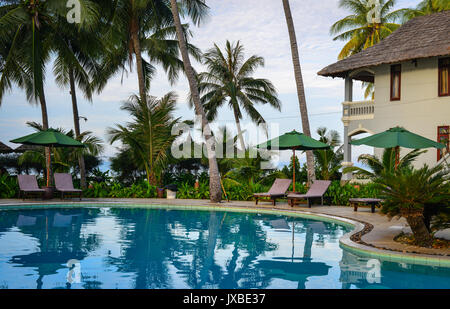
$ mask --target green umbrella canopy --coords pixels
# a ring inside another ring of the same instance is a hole
[[[445,145],[442,144],[413,133],[403,128],[399,127],[395,127],[383,132],[364,138],[357,140],[352,141],[351,144],[356,145],[366,145],[375,147],[380,148],[390,148],[401,147],[415,149],[432,148],[445,148]]]
[[[19,138],[10,141],[10,142],[28,145],[37,145],[49,147],[85,147],[85,145],[78,141],[68,136],[53,129],[49,129],[35,133]]]
[[[302,133],[297,132],[294,130],[291,132],[285,133],[277,138],[273,139],[261,144],[257,145],[257,149],[268,149],[291,150],[293,149],[298,150],[307,150],[326,149],[331,147],[326,144],[316,140]]]

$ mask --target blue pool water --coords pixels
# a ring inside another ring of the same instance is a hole
[[[350,229],[338,224],[282,216],[225,212],[189,211],[156,209],[90,207],[86,208],[73,208],[14,210],[0,210],[0,288],[70,288],[74,289],[105,288],[282,288],[290,289],[307,288],[450,288],[450,269],[394,263],[359,257],[339,248],[339,238]]]

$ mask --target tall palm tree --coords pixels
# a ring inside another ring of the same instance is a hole
[[[339,7],[347,9],[353,13],[347,16],[333,24],[330,30],[331,34],[336,36],[332,40],[338,40],[347,41],[338,56],[340,60],[359,52],[378,43],[400,27],[400,24],[394,22],[404,14],[403,9],[391,11],[392,7],[396,4],[396,0],[380,0],[380,20],[373,19],[369,22],[369,17],[374,8],[370,0],[340,0]],[[374,99],[374,87],[373,83],[363,81],[362,86],[364,90],[364,97]]]
[[[101,39],[98,24],[99,15],[97,7],[94,4],[91,10],[82,14],[91,14],[90,24],[83,23],[77,26],[68,23],[66,18],[59,18],[58,23],[59,32],[53,34],[59,38],[53,48],[56,54],[53,71],[55,75],[57,84],[62,88],[69,86],[72,103],[73,119],[74,123],[75,137],[79,138],[81,134],[80,125],[80,118],[78,110],[77,93],[77,87],[81,90],[86,98],[91,102],[94,89],[93,77],[99,78],[103,72],[100,69],[99,61],[103,53],[106,53],[106,49]],[[86,174],[84,157],[81,151],[78,160],[79,164],[81,188],[86,188]],[[97,85],[98,91],[103,87]]]
[[[224,54],[215,43],[213,48],[207,51],[204,56],[204,63],[209,71],[198,74],[199,86],[201,96],[201,101],[206,111],[208,120],[212,121],[216,118],[219,108],[227,103],[232,110],[234,115],[240,143],[241,149],[245,150],[245,145],[240,124],[242,117],[242,109],[249,115],[252,120],[258,124],[265,123],[265,120],[255,107],[255,103],[268,104],[281,111],[281,104],[277,97],[276,89],[269,80],[260,78],[254,78],[251,76],[258,66],[264,66],[264,58],[254,55],[247,59],[244,58],[243,47],[238,40],[237,44],[232,44],[227,40]]]
[[[170,2],[174,23],[176,28],[177,36],[186,74],[189,84],[196,115],[201,118],[202,129],[203,135],[206,141],[206,145],[209,164],[210,188],[210,199],[214,202],[220,202],[222,197],[220,181],[220,177],[215,150],[215,140],[212,134],[205,112],[201,103],[197,80],[189,58],[188,50],[180,18],[180,15],[177,0],[171,0]],[[203,0],[182,0],[182,7],[189,12],[198,12],[195,14],[190,14],[195,24],[200,21],[202,14],[205,14],[207,7]]]
[[[399,10],[391,11],[396,4],[396,0],[380,0],[380,4],[379,19],[375,19],[370,20],[370,15],[374,8],[371,0],[340,0],[339,7],[349,10],[351,14],[336,22],[330,27],[330,33],[335,36],[332,40],[339,40],[347,42],[342,49],[337,59],[343,59],[349,56],[357,53],[379,42],[400,27],[400,24],[394,22],[403,15],[403,10]]]
[[[31,103],[39,102],[41,108],[42,120],[42,126],[46,130],[49,126],[46,100],[44,91],[45,73],[45,67],[50,57],[51,45],[55,41],[49,39],[53,34],[58,32],[55,16],[59,16],[63,14],[65,5],[60,1],[56,0],[49,0],[45,1],[37,0],[10,0],[1,2],[0,11],[0,43],[5,54],[4,62],[2,66],[2,73],[0,79],[0,103],[6,91],[11,89],[13,83],[26,91],[27,98]],[[44,149],[48,156],[50,151],[48,147]],[[51,176],[50,166],[47,166],[50,171]]]
[[[450,10],[450,2],[447,0],[422,0],[414,9],[408,8],[409,9],[404,9],[404,20],[406,21],[415,17],[427,15],[447,10]]]
[[[146,171],[148,182],[153,185],[159,184],[162,170],[167,164],[171,146],[176,138],[171,132],[173,127],[180,122],[180,118],[173,118],[173,113],[176,107],[176,102],[177,96],[172,92],[170,92],[160,99],[154,97],[148,96],[146,100],[141,100],[139,96],[134,95],[122,105],[121,109],[130,113],[133,119],[133,121],[124,125],[117,124],[115,128],[109,128],[108,132],[111,144],[119,140],[131,150],[134,158]]]
[[[292,58],[293,62],[296,85],[300,111],[303,133],[308,136],[311,136],[306,100],[303,80],[299,56],[298,46],[295,31],[293,20],[290,7],[289,0],[282,0],[290,41]],[[308,180],[308,184],[315,179],[314,156],[312,151],[306,151],[307,162]]]

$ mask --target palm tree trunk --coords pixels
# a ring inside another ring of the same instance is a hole
[[[408,215],[407,214],[406,219],[413,233],[416,244],[423,247],[431,247],[433,242],[432,236],[430,234],[423,220],[423,216],[421,215]]]
[[[72,103],[73,115],[74,121],[75,137],[78,139],[80,135],[80,131],[79,118],[77,103],[76,90],[73,71],[72,69],[69,69],[70,95],[71,93]],[[86,189],[86,176],[84,156],[81,152],[78,157],[78,160],[80,172],[80,184],[82,189]]]
[[[301,68],[300,64],[299,55],[296,36],[292,17],[289,2],[289,0],[282,0],[287,24],[290,40],[292,57],[294,68],[295,77],[301,117],[303,133],[308,136],[311,136],[305,94]],[[306,151],[307,162],[308,180],[308,184],[315,179],[314,158],[312,151]]]
[[[236,109],[233,109],[234,111],[235,120],[238,133],[238,136],[242,150],[245,151],[246,147],[245,146],[244,140],[242,134],[242,130],[240,124],[240,120]]]
[[[44,130],[46,130],[49,128],[48,117],[46,102],[43,86],[39,94],[40,105],[41,107],[42,121],[42,125]],[[51,155],[49,147],[45,147],[46,169],[48,171],[47,176],[47,182],[48,186],[51,186],[52,172],[50,161],[46,159]]]
[[[136,59],[136,63],[138,79],[139,91],[140,98],[146,103],[146,96],[145,83],[144,70],[139,37],[138,31],[139,29],[138,21],[136,16],[134,16],[131,21],[131,38]]]
[[[215,140],[212,135],[203,107],[200,102],[200,98],[198,88],[198,84],[191,65],[180,19],[176,0],[171,0],[171,8],[175,25],[181,54],[184,65],[185,71],[189,84],[195,108],[196,115],[201,118],[203,135],[206,141],[206,145],[209,164],[210,188],[210,200],[213,202],[220,202],[222,197],[220,181],[220,177],[215,150]]]

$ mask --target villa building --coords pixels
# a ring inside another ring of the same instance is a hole
[[[450,98],[449,72],[450,68],[450,11],[415,18],[409,21],[388,37],[377,44],[345,59],[328,66],[319,72],[321,76],[345,78],[345,99],[343,103],[344,145],[344,166],[352,165],[350,140],[358,134],[365,133],[375,134],[396,126],[400,126],[415,133],[447,145],[447,149],[442,150],[428,149],[427,153],[421,155],[415,163],[416,168],[426,164],[432,166],[449,156]],[[374,83],[374,100],[353,102],[353,84],[354,80]],[[375,148],[375,155],[380,156],[384,150]],[[343,179],[348,180],[352,175],[344,175]],[[409,149],[402,149],[403,154]]]

